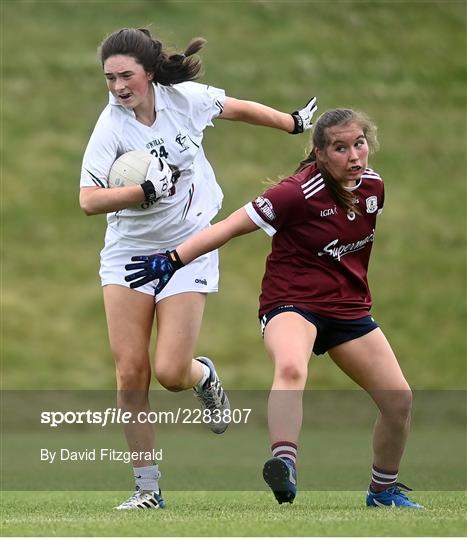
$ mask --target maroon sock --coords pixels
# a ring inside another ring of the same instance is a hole
[[[272,453],[273,457],[287,458],[291,460],[295,465],[297,457],[297,445],[291,442],[287,441],[278,441],[271,446]]]
[[[372,470],[372,474],[370,488],[371,492],[380,492],[385,490],[395,485],[397,480],[398,471],[389,471],[381,469],[373,465]]]

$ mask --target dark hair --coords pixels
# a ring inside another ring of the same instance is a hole
[[[102,67],[107,59],[114,55],[125,55],[133,57],[143,67],[146,72],[154,73],[154,81],[164,85],[169,85],[194,80],[199,76],[201,68],[201,62],[198,58],[189,58],[201,49],[206,42],[203,38],[196,38],[192,39],[183,53],[169,54],[164,48],[162,43],[152,37],[148,29],[123,28],[111,34],[103,40],[99,48]]]
[[[351,109],[334,109],[325,112],[319,117],[314,126],[312,138],[312,149],[304,160],[301,161],[295,172],[299,172],[312,162],[317,162],[320,171],[327,187],[330,191],[337,204],[346,210],[359,212],[354,203],[354,197],[351,191],[345,189],[339,182],[335,180],[322,164],[317,160],[315,149],[324,150],[331,142],[329,138],[328,129],[335,126],[345,125],[351,123],[357,123],[362,129],[371,153],[377,152],[379,145],[376,134],[377,128],[367,115],[359,111],[355,111]]]

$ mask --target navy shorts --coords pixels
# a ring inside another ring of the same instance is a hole
[[[296,312],[302,316],[317,328],[317,336],[314,344],[313,351],[317,356],[323,354],[333,347],[362,336],[379,327],[374,319],[369,315],[360,318],[347,320],[330,318],[290,305],[275,308],[260,318],[262,332],[264,336],[264,330],[269,321],[275,316],[284,312]]]

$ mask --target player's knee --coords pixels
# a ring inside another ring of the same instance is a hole
[[[141,410],[147,406],[149,384],[151,376],[149,366],[147,368],[135,363],[117,363],[116,373],[117,387],[117,396],[118,406],[124,410],[131,410],[136,409]]]
[[[413,398],[411,388],[406,388],[408,389],[396,391],[395,404],[395,412],[398,417],[403,420],[407,420],[411,415],[412,405]]]
[[[135,359],[127,358],[124,360],[117,360],[116,365],[116,369],[117,389],[123,391],[144,391],[148,388],[150,377],[150,369],[149,364],[143,364]]]
[[[292,359],[288,360],[283,360],[276,364],[276,372],[275,374],[276,378],[288,383],[300,383],[306,381],[307,375],[307,369]]]
[[[155,375],[159,383],[165,388],[170,391],[175,392],[181,391],[186,389],[190,385],[186,382],[188,378],[187,375],[182,372],[173,369],[169,367],[156,367]]]
[[[393,390],[389,391],[390,395],[388,401],[389,403],[382,412],[394,422],[404,424],[410,419],[412,407],[412,391],[408,386],[406,389],[400,390]]]

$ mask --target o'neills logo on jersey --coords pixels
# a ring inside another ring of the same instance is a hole
[[[255,199],[255,203],[258,209],[269,221],[273,221],[276,217],[271,201],[268,199],[260,196]]]
[[[339,261],[340,261],[342,257],[350,253],[358,251],[364,248],[368,244],[373,242],[374,238],[374,228],[371,234],[364,238],[356,242],[345,244],[339,245],[339,240],[337,239],[333,240],[323,248],[323,251],[318,251],[318,257],[326,254]]]

